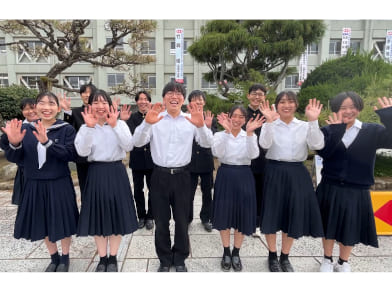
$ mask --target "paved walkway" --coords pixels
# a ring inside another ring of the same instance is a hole
[[[13,272],[42,272],[50,262],[45,244],[41,241],[31,242],[24,240],[17,240],[13,238],[13,228],[17,207],[11,204],[11,191],[0,191],[0,271]],[[198,217],[201,205],[201,196],[199,187],[195,198],[194,213],[195,218],[189,228],[190,242],[190,255],[186,262],[189,272],[221,272],[220,261],[222,254],[222,248],[219,233],[214,229],[210,234],[204,230]],[[119,269],[123,272],[156,272],[159,265],[154,246],[154,231],[149,231],[144,228],[123,238],[118,255]],[[392,272],[392,236],[379,236],[379,249],[360,245],[355,247],[350,261],[353,272]],[[295,241],[289,258],[297,272],[318,272],[322,254],[321,240],[306,237]],[[70,272],[90,272],[95,270],[98,260],[95,244],[92,237],[74,237],[70,253]],[[267,261],[268,252],[264,236],[260,237],[246,237],[240,252],[244,272],[268,272]],[[171,222],[170,228],[172,235],[174,231],[174,223]],[[334,256],[338,255],[337,245],[335,247]],[[76,187],[77,193],[80,188]]]

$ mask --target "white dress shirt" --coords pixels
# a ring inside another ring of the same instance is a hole
[[[184,116],[188,117],[192,116],[181,111],[180,115],[174,118],[165,111],[158,115],[165,118],[154,124],[150,124],[143,121],[135,130],[133,138],[136,147],[140,147],[150,142],[151,154],[154,164],[164,167],[170,168],[181,167],[190,163],[192,154],[193,137],[194,137],[201,147],[210,148],[212,144],[212,131],[205,126],[198,128],[189,122]]]
[[[362,122],[356,119],[354,123],[350,128],[346,130],[342,139],[342,141],[344,144],[347,149],[350,146],[357,136],[359,132],[362,127]]]
[[[247,136],[247,132],[241,129],[240,133],[236,137],[224,131],[218,132],[214,134],[213,139],[212,152],[214,156],[216,156],[221,163],[232,165],[250,165],[252,159],[259,157],[259,149],[257,143],[257,137],[254,133],[252,136]]]
[[[306,160],[308,156],[308,147],[312,150],[318,150],[324,148],[324,136],[318,125],[318,120],[306,122],[295,118],[288,124],[279,119],[278,119],[271,123],[265,123],[261,129],[259,140],[259,144],[263,149],[267,149],[266,158],[279,161],[294,162],[301,162]]]
[[[134,145],[132,135],[126,123],[122,120],[118,120],[116,126],[113,128],[107,124],[102,125],[96,124],[94,128],[87,127],[84,123],[80,128],[75,139],[75,147],[78,154],[83,157],[87,156],[89,162],[94,161],[109,162],[121,160],[125,158],[127,152],[132,150]]]

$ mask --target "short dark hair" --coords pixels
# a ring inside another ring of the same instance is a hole
[[[165,85],[165,86],[162,92],[162,97],[164,97],[165,96],[167,92],[174,91],[181,92],[185,100],[186,94],[186,90],[183,84],[172,81]]]
[[[358,111],[362,111],[364,104],[362,99],[356,92],[350,91],[346,91],[348,92],[342,92],[338,94],[333,98],[330,101],[330,106],[332,111],[334,112],[338,112],[342,104],[347,98],[351,98],[355,107]]]
[[[230,109],[228,117],[229,116],[230,118],[233,114],[235,110],[239,109],[244,116],[246,117],[247,115],[247,113],[245,109],[242,105],[235,105]]]
[[[97,92],[97,88],[91,83],[87,84],[83,84],[80,88],[79,93],[81,94],[85,92],[86,92],[87,88],[90,88],[91,92],[92,95],[96,90]]]
[[[142,94],[145,94],[147,98],[149,101],[150,102],[151,102],[151,98],[150,94],[146,91],[142,90],[142,91],[137,92],[135,96],[135,101],[137,102],[139,100],[139,96]]]
[[[48,97],[53,99],[53,101],[54,99],[56,103],[59,107],[59,101],[57,96],[53,93],[49,91],[45,92],[43,92],[38,94],[36,98],[36,104],[40,101],[45,97],[47,96]]]
[[[248,95],[249,94],[254,91],[260,90],[264,92],[265,95],[267,92],[267,90],[265,86],[261,84],[257,83],[251,85],[248,91]]]
[[[288,100],[290,101],[294,101],[296,105],[297,108],[299,104],[297,96],[294,92],[290,91],[281,91],[277,96],[274,103],[277,110],[277,106],[282,98],[287,97]]]
[[[88,104],[92,105],[93,102],[98,100],[99,97],[101,97],[110,104],[108,105],[111,106],[112,106],[112,101],[109,95],[103,90],[96,90],[93,95],[90,95],[88,102]]]
[[[22,110],[28,105],[32,107],[35,106],[36,102],[33,98],[23,98],[20,102],[20,109]]]
[[[206,100],[206,96],[204,92],[200,90],[193,90],[188,96],[188,101],[191,102],[193,98],[194,98],[201,96],[205,102]]]

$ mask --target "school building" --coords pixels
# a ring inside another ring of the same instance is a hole
[[[184,29],[184,80],[188,92],[195,89],[199,89],[211,92],[216,92],[216,84],[203,80],[202,74],[208,71],[207,65],[197,63],[186,50],[200,33],[200,29],[208,20],[157,20],[157,28],[143,44],[143,53],[155,56],[155,62],[133,68],[133,73],[141,73],[147,78],[144,87],[150,91],[154,102],[161,100],[161,93],[165,84],[175,77],[175,29],[180,28]],[[386,43],[387,30],[392,30],[392,20],[324,20],[327,29],[320,42],[312,44],[308,47],[307,64],[308,73],[325,61],[340,56],[342,48],[342,28],[351,28],[351,34],[350,45],[354,50],[358,49],[363,52],[372,52],[374,58],[380,58],[388,60],[389,47]],[[33,47],[41,45],[33,36],[15,35],[16,36],[5,35],[0,31],[0,88],[13,84],[23,85],[30,88],[37,88],[36,76],[43,76],[57,62],[53,56],[47,57],[42,56],[35,58],[22,50],[16,51],[7,48],[1,43],[24,39]],[[99,88],[106,90],[130,78],[128,73],[115,70],[111,68],[95,67],[86,63],[77,63],[57,77],[63,85],[77,89],[84,83],[92,81]],[[93,49],[104,46],[111,34],[107,24],[108,20],[93,20],[86,31],[89,46]],[[289,65],[298,68],[297,73],[287,76],[279,86],[278,91],[287,89],[296,91],[299,89],[298,82],[300,71],[299,62],[301,58],[294,58]],[[80,105],[79,95],[73,93],[73,105]],[[129,50],[126,45],[116,47],[116,50]],[[122,97],[122,103],[130,103],[129,97]]]

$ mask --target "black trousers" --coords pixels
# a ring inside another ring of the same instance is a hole
[[[85,188],[88,170],[89,166],[89,162],[77,162],[76,165],[78,179],[81,195],[81,201],[83,201],[84,188]]]
[[[140,170],[132,170],[133,181],[134,187],[134,197],[136,205],[138,219],[153,219],[150,190],[151,190],[151,183],[152,169]],[[148,194],[148,208],[146,213],[145,205],[144,182],[144,176],[146,179],[146,183],[149,191]]]
[[[202,195],[202,205],[200,213],[200,218],[202,222],[209,222],[211,218],[212,208],[212,195],[211,191],[213,186],[213,171],[208,173],[190,173],[191,177],[191,202],[188,222],[191,223],[193,219],[193,203],[196,190],[197,189],[198,179],[200,176],[200,183]]]
[[[155,232],[155,246],[158,257],[162,265],[166,266],[175,265],[185,265],[184,262],[189,255],[188,217],[190,201],[190,175],[189,171],[185,171],[175,174],[171,174],[158,169],[154,168],[151,179],[151,200],[156,227]],[[172,247],[171,245],[169,226],[169,222],[171,218],[171,209],[173,214],[175,225],[174,243]]]
[[[256,195],[257,206],[256,221],[257,219],[256,225],[259,226],[260,224],[261,205],[263,196],[264,178],[264,173],[253,173],[254,179],[255,179]]]

